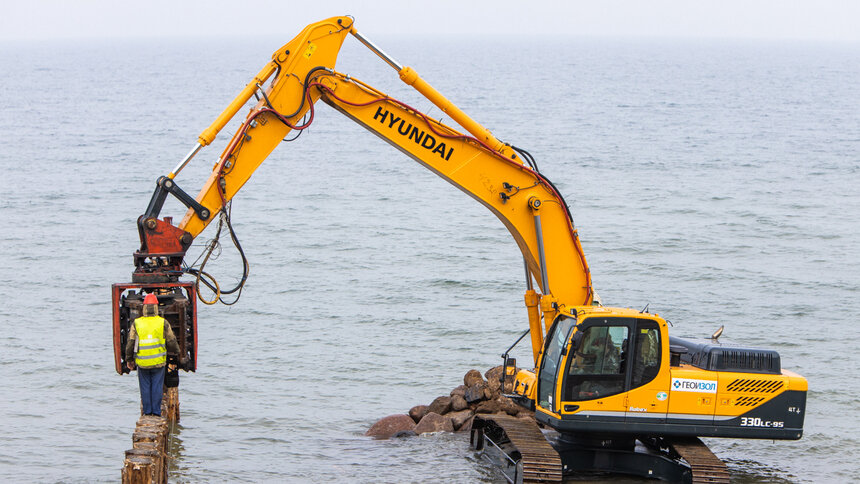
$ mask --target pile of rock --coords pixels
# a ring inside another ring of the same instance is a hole
[[[383,439],[437,432],[469,431],[475,414],[497,414],[502,413],[523,418],[534,418],[534,414],[501,394],[511,393],[517,369],[509,367],[503,383],[502,378],[504,371],[502,365],[488,370],[483,377],[478,370],[469,370],[464,377],[464,383],[451,391],[449,396],[439,396],[428,405],[418,405],[409,410],[408,415],[404,414],[391,415],[377,422],[364,434],[379,439]]]

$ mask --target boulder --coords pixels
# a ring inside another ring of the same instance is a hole
[[[486,400],[488,401],[483,401],[476,407],[475,413],[490,413],[488,414],[497,413],[502,411],[501,405],[498,400]]]
[[[484,375],[487,381],[494,380],[498,381],[503,371],[503,366],[499,365],[490,369],[486,371]]]
[[[498,378],[491,378],[487,380],[488,389],[489,387],[493,393],[500,393],[501,383]]]
[[[456,430],[459,432],[463,432],[470,431],[472,427],[472,424],[474,420],[474,415],[470,417]]]
[[[441,415],[443,415],[451,410],[452,401],[451,397],[447,396],[440,396],[435,399],[427,408],[427,413],[435,413]]]
[[[486,399],[486,395],[485,390],[488,390],[487,383],[482,380],[480,382],[476,383],[468,388],[464,396],[467,403],[472,403]]]
[[[488,383],[491,389],[495,392],[499,391],[501,393],[508,393],[512,392],[518,370],[518,368],[512,367],[508,367],[508,371],[513,373],[506,376],[504,383],[504,388],[502,389],[501,377],[504,369],[501,365],[488,370],[485,374]]]
[[[451,411],[455,412],[464,410],[468,408],[468,404],[463,396],[457,395],[451,396]]]
[[[520,411],[521,407],[513,401],[507,397],[501,396],[497,400],[500,404],[500,409],[509,415],[516,416]]]
[[[453,412],[447,415],[451,420],[454,428],[456,430],[460,429],[465,422],[471,418],[475,413],[471,410],[463,410],[458,412]]]
[[[428,405],[418,405],[411,408],[408,413],[411,418],[417,423],[428,413]]]
[[[467,372],[464,377],[464,383],[467,387],[471,387],[476,384],[484,381],[483,377],[479,371],[472,369]]]
[[[416,424],[409,415],[401,414],[387,416],[376,422],[364,435],[378,439],[387,439],[402,432],[415,430]]]
[[[412,430],[403,430],[398,432],[391,436],[391,438],[404,438],[416,436],[418,435]]]
[[[452,390],[449,396],[453,397],[457,395],[461,396],[465,396],[466,390],[469,388],[465,385],[461,385]]]
[[[452,421],[449,417],[432,412],[430,412],[415,426],[414,431],[418,434],[437,432],[454,432],[454,427]]]

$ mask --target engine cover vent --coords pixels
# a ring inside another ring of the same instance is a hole
[[[727,346],[716,343],[698,343],[672,337],[669,344],[682,346],[688,351],[680,356],[682,361],[698,368],[715,371],[729,371],[771,374],[781,374],[780,356],[777,351],[771,350],[756,349]]]
[[[763,397],[739,397],[734,401],[734,405],[737,406],[752,407],[757,405],[766,399]]]
[[[783,382],[778,380],[750,379],[736,379],[727,386],[727,391],[731,392],[754,393],[774,393],[780,390],[783,386]]]

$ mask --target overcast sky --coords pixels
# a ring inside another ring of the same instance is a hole
[[[153,0],[149,1],[93,0],[0,0],[0,40],[236,35],[282,35],[291,37],[308,23],[336,15],[354,15],[360,31],[367,35],[451,33],[501,34],[509,33],[619,36],[793,39],[860,42],[860,0],[596,0],[586,1],[512,0],[350,0],[305,1],[289,0]]]

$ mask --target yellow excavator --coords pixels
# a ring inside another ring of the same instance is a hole
[[[503,354],[509,397],[535,412],[536,422],[499,415],[477,416],[471,431],[471,444],[480,451],[497,450],[502,471],[511,482],[559,481],[569,473],[598,471],[629,474],[680,482],[729,482],[725,468],[697,438],[714,437],[769,439],[799,439],[802,434],[807,386],[805,378],[783,369],[776,351],[723,346],[715,341],[700,343],[670,337],[665,319],[645,311],[604,307],[596,302],[590,273],[567,203],[551,181],[542,175],[529,152],[498,139],[423,80],[414,70],[400,64],[357,31],[352,16],[330,18],[310,25],[280,49],[198,139],[196,144],[171,172],[159,178],[147,209],[137,220],[141,246],[134,254],[133,282],[112,285],[115,367],[119,374],[127,372],[123,350],[131,323],[140,315],[144,296],[156,294],[161,312],[174,329],[182,352],[168,366],[194,372],[197,364],[197,302],[234,304],[248,276],[248,265],[230,221],[230,202],[273,149],[293,131],[299,132],[313,123],[316,100],[323,101],[486,206],[508,228],[524,258],[528,331],[532,343],[534,369],[513,371],[517,363]],[[334,68],[339,50],[350,34],[398,72],[400,79],[424,96],[459,126],[449,126]],[[210,244],[195,264],[187,264],[184,257],[196,237],[218,218],[216,241],[226,228],[244,260],[244,272],[236,287],[222,288],[204,269],[216,244]],[[253,97],[257,99],[216,162],[200,193],[193,198],[178,186],[175,179],[200,150],[210,143]],[[169,194],[189,208],[178,226],[170,217],[158,218]],[[172,369],[165,382],[178,386],[178,373]],[[215,296],[207,299],[200,290],[207,286]]]

